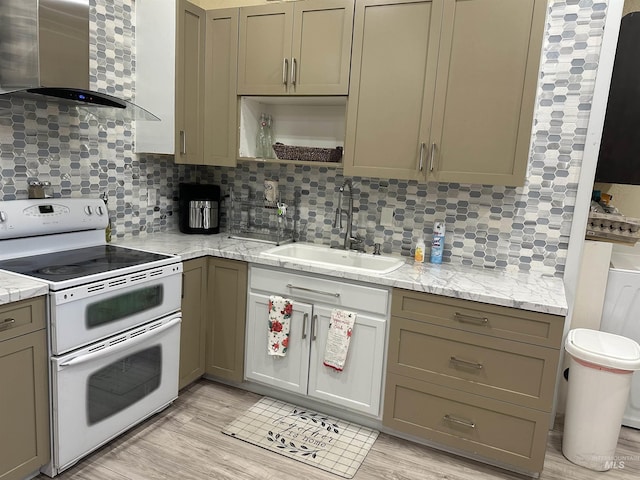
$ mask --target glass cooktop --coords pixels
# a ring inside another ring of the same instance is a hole
[[[24,257],[8,260],[0,261],[0,270],[4,270],[30,276],[51,282],[60,282],[119,269],[171,258],[170,256],[110,245],[95,246]]]

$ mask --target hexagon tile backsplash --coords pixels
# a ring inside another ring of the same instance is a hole
[[[366,243],[382,242],[384,251],[410,255],[419,236],[431,240],[433,221],[445,220],[447,229],[443,261],[480,267],[563,274],[607,5],[605,0],[550,0],[549,5],[526,186],[519,188],[435,183],[419,184],[413,181],[353,178],[357,231],[366,238]],[[238,194],[268,178],[278,179],[283,190],[300,192],[299,240],[321,243],[339,242],[339,231],[331,227],[339,187],[344,179],[341,170],[308,166],[241,164],[236,168],[180,166],[175,164],[172,156],[133,154],[135,133],[133,124],[112,121],[104,123],[50,103],[0,98],[0,200],[26,198],[28,180],[49,180],[55,196],[70,197],[109,195],[109,209],[115,235],[122,237],[176,228],[178,183],[185,181],[220,184],[225,194],[231,184]],[[135,0],[91,0],[91,33],[93,37],[91,57],[91,87],[127,98],[135,98]],[[394,227],[379,227],[380,211],[384,205],[395,209]]]

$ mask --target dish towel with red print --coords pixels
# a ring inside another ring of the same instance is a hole
[[[289,341],[290,320],[292,315],[293,308],[293,304],[291,300],[279,296],[273,295],[269,297],[268,338],[268,355],[284,357],[288,349]]]
[[[345,363],[356,317],[356,313],[338,309],[333,309],[331,316],[327,338],[323,364],[338,371],[343,371]]]

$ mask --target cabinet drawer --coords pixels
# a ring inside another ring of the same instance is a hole
[[[0,341],[8,339],[34,331],[45,328],[45,296],[14,302],[0,306]]]
[[[283,295],[293,299],[301,299],[314,303],[320,303],[341,308],[370,312],[386,316],[388,311],[388,290],[383,288],[376,288],[350,283],[343,280],[333,280],[312,276],[301,275],[284,270],[275,270],[251,266],[250,291],[259,291],[269,294]]]
[[[540,472],[543,466],[547,435],[549,414],[503,402],[396,375],[388,374],[386,384],[383,423],[387,427],[453,448],[459,451],[481,456],[499,463],[512,465],[530,472]]]
[[[511,341],[428,324],[392,316],[390,334],[388,368],[390,372],[444,385],[454,388],[550,412],[552,406],[559,354],[558,350]]]
[[[561,345],[564,322],[564,317],[504,307],[416,292],[399,289],[394,289],[391,309],[392,315],[482,334],[525,342],[559,349]]]

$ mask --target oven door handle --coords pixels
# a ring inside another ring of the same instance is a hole
[[[61,369],[67,367],[81,364],[106,356],[110,355],[137,345],[147,340],[150,336],[154,336],[172,327],[181,322],[181,318],[177,317],[166,324],[144,333],[137,336],[132,339],[128,339],[117,344],[88,354],[75,357],[70,360],[60,364],[59,367]]]

